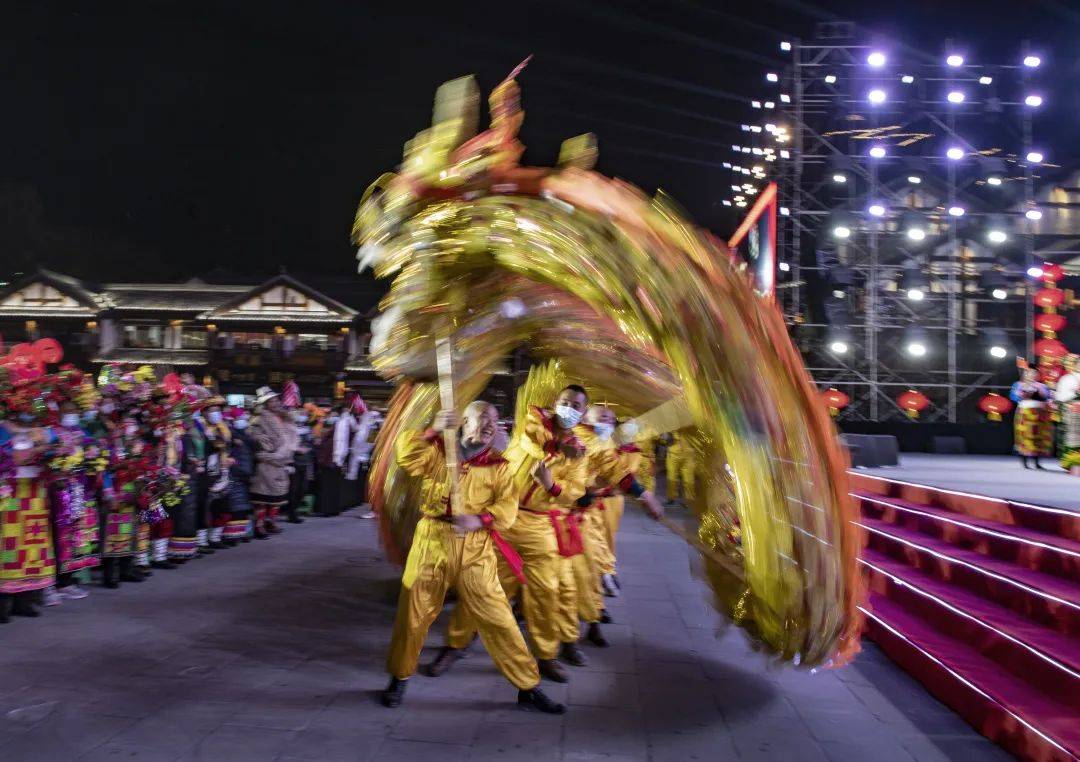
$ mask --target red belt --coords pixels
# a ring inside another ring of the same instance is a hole
[[[556,537],[559,554],[564,557],[572,557],[584,553],[584,547],[579,525],[579,517],[573,513],[565,515],[560,510],[537,511],[523,507],[519,509],[534,514],[548,516]]]
[[[515,549],[498,531],[493,525],[490,515],[482,515],[482,520],[497,551],[501,554],[507,565],[522,584],[526,583],[523,561]],[[449,515],[430,517],[435,520],[450,523],[453,518]]]

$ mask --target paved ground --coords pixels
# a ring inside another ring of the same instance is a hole
[[[0,759],[7,760],[336,760],[656,760],[906,760],[991,760],[1007,758],[891,664],[870,644],[848,669],[815,674],[768,667],[734,630],[721,635],[701,585],[690,576],[686,546],[658,526],[631,515],[621,537],[624,595],[610,606],[617,623],[606,628],[614,646],[605,652],[590,648],[591,666],[574,672],[572,685],[551,687],[550,692],[572,706],[563,719],[522,713],[511,705],[515,695],[481,651],[441,679],[414,678],[405,707],[392,712],[376,704],[398,578],[379,558],[373,523],[350,516],[312,520],[271,541],[244,545],[114,592],[95,587],[90,598],[47,610],[45,617],[0,626]]]
[[[999,455],[950,455],[915,453],[901,453],[899,467],[873,468],[859,468],[857,472],[1001,498],[1016,501],[1080,511],[1080,480],[1067,474],[1053,458],[1042,458],[1045,470],[1024,469],[1018,457]]]

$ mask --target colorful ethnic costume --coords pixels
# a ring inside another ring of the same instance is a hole
[[[1055,390],[1054,399],[1060,421],[1060,430],[1058,446],[1058,454],[1062,467],[1073,473],[1080,473],[1080,357],[1070,354],[1065,361],[1065,367],[1069,371],[1058,379]]]
[[[50,461],[51,475],[49,489],[56,549],[58,588],[71,584],[73,573],[100,565],[100,530],[98,508],[98,487],[106,457],[99,443],[80,426],[59,426],[54,429],[56,439]]]
[[[1017,453],[1023,458],[1033,457],[1050,456],[1053,449],[1053,434],[1051,412],[1048,406],[1048,401],[1051,397],[1049,390],[1042,383],[1031,381],[1018,381],[1011,387],[1010,398],[1018,404],[1014,419],[1014,446]]]

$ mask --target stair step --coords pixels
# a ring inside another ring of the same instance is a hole
[[[1043,692],[1056,693],[1075,710],[1080,710],[1080,641],[1043,626],[961,587],[941,581],[877,551],[868,548],[861,560],[867,570],[870,587],[874,593],[885,596],[926,620],[943,633],[967,644]]]
[[[941,508],[916,503],[893,497],[885,497],[860,491],[850,493],[860,501],[862,512],[876,518],[944,540],[952,544],[1029,568],[1071,580],[1080,579],[1080,543],[1061,537],[1018,526],[963,515]]]
[[[871,593],[866,609],[868,634],[895,661],[922,683],[929,691],[990,739],[1021,758],[1044,760],[1073,760],[1080,752],[1080,727],[1074,710],[1014,676],[964,642],[945,636],[924,619],[884,596]]]
[[[918,504],[935,507],[959,515],[991,521],[1006,526],[1027,528],[1050,536],[1067,538],[1080,543],[1080,512],[1071,510],[1011,501],[1000,498],[874,476],[857,472],[849,472],[850,486],[857,491],[876,495],[882,498],[895,498]]]
[[[904,563],[937,579],[966,589],[984,598],[1007,607],[1045,626],[1070,635],[1080,635],[1080,585],[1061,578],[1022,567],[952,545],[948,542],[877,519],[864,516],[855,522],[866,530],[867,548]]]

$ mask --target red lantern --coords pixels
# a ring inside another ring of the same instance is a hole
[[[912,419],[918,418],[920,412],[926,409],[930,405],[930,401],[928,397],[922,393],[915,390],[909,390],[899,395],[896,399],[897,403],[905,412]]]
[[[52,364],[59,363],[63,357],[63,349],[59,342],[53,338],[43,338],[34,342],[32,346],[32,351],[43,364]]]
[[[1042,279],[1047,282],[1054,283],[1063,278],[1065,274],[1063,269],[1060,265],[1053,263],[1049,263],[1042,266]]]
[[[1059,340],[1051,338],[1044,338],[1036,341],[1033,347],[1036,356],[1056,360],[1063,358],[1068,352],[1064,344]]]
[[[1059,379],[1065,374],[1065,370],[1060,364],[1044,365],[1040,369],[1041,380],[1050,387],[1054,387]]]
[[[1045,310],[1052,311],[1062,304],[1064,300],[1064,293],[1061,289],[1055,288],[1043,288],[1036,292],[1034,296],[1034,303]]]
[[[828,408],[830,415],[834,417],[851,402],[847,394],[834,388],[821,392],[821,398]]]
[[[1003,416],[1012,410],[1013,406],[1012,402],[1008,398],[996,393],[988,393],[981,398],[979,404],[980,410],[987,414],[990,421],[1001,421]]]
[[[1034,320],[1034,327],[1045,334],[1046,338],[1055,339],[1056,332],[1062,330],[1065,326],[1067,321],[1064,315],[1056,313],[1043,313],[1036,316]]]

